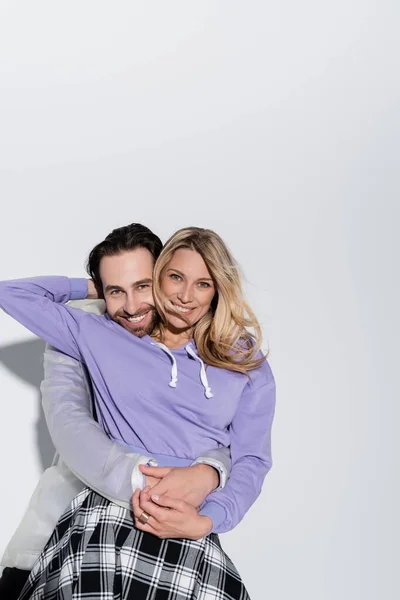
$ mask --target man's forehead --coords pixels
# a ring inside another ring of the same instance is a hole
[[[152,278],[152,274],[154,262],[151,252],[143,248],[139,248],[134,250],[125,252],[111,256],[104,256],[100,262],[100,274],[103,284],[118,283],[118,279],[124,280],[125,284],[130,280],[131,284],[139,280]]]

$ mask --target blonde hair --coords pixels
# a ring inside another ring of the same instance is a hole
[[[211,304],[210,310],[193,326],[192,333],[199,355],[208,365],[247,374],[252,370],[260,366],[266,357],[256,357],[260,349],[262,338],[260,325],[254,313],[244,299],[242,290],[240,268],[223,241],[214,231],[195,227],[189,227],[180,230],[173,234],[166,243],[155,265],[153,277],[153,291],[156,307],[161,319],[154,334],[162,341],[167,320],[165,307],[168,303],[161,289],[162,277],[175,252],[179,249],[189,249],[201,255],[210,273],[216,288],[216,294]]]

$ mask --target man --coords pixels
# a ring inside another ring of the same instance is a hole
[[[78,492],[82,490],[85,484],[113,502],[131,510],[131,497],[134,490],[147,484],[172,497],[179,497],[196,505],[197,494],[203,495],[224,486],[230,464],[229,450],[225,449],[211,451],[193,462],[189,469],[154,469],[156,462],[150,457],[135,453],[107,436],[99,424],[93,418],[89,379],[85,367],[75,359],[48,346],[45,353],[45,379],[42,385],[43,406],[50,433],[57,451],[61,456],[52,467],[45,472],[32,498],[23,520],[6,550],[2,563],[6,568],[0,581],[0,597],[9,600],[18,597],[30,570],[52,532],[58,519]],[[93,281],[93,297],[103,297],[109,317],[130,333],[138,337],[151,333],[157,319],[152,296],[152,272],[154,263],[162,249],[161,241],[147,228],[137,223],[115,230],[91,251],[87,266],[88,272]],[[90,312],[104,311],[104,303],[97,301],[77,305]]]

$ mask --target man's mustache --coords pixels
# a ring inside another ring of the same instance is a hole
[[[147,305],[149,306],[145,309],[140,309],[134,313],[132,314],[124,310],[120,310],[115,313],[115,316],[119,316],[124,317],[128,316],[131,318],[137,318],[143,316],[149,312],[152,311],[156,312],[155,311],[155,306],[151,305]]]

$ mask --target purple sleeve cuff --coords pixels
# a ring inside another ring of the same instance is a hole
[[[88,294],[88,283],[87,279],[83,278],[70,278],[69,280],[70,284],[70,288],[71,300],[86,299]]]
[[[214,532],[225,520],[227,516],[225,509],[221,505],[214,501],[206,502],[199,512],[199,515],[204,516],[208,516],[213,521],[213,526],[211,532]]]

